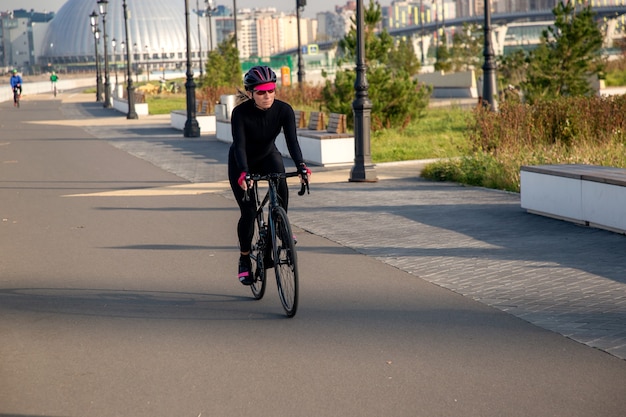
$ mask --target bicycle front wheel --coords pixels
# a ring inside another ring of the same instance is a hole
[[[274,264],[279,296],[287,317],[293,317],[296,313],[298,305],[298,277],[297,258],[291,229],[286,212],[282,207],[277,207],[272,211],[273,223],[273,236]]]
[[[254,280],[250,287],[255,299],[259,300],[264,296],[266,285],[266,277],[264,265],[264,254],[266,243],[266,236],[261,236],[267,232],[265,226],[262,226],[262,221],[263,213],[260,212],[254,222],[254,232],[252,242],[252,246],[250,255],[252,264],[252,272]]]

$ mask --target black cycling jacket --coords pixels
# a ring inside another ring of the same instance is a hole
[[[249,172],[249,165],[255,165],[273,152],[277,151],[275,141],[282,128],[290,156],[297,166],[304,162],[297,138],[295,115],[292,107],[285,102],[276,99],[269,110],[262,110],[256,107],[252,98],[234,108],[231,120],[233,142],[231,146],[239,172]]]

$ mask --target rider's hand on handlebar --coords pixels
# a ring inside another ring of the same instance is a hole
[[[245,172],[242,172],[239,177],[238,182],[239,186],[245,191],[252,187],[252,181],[249,173]]]
[[[301,163],[299,168],[300,176],[299,174],[301,183],[308,183],[311,175],[312,174],[311,170],[307,167],[305,163]],[[304,175],[306,175],[306,179],[305,180]]]

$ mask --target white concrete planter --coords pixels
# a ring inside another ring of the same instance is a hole
[[[211,135],[216,133],[216,115],[196,115],[196,119],[199,125],[201,135]],[[175,110],[170,113],[171,125],[174,128],[183,131],[187,120],[187,112],[184,110]]]
[[[347,134],[335,134],[322,131],[316,131],[305,129],[298,129],[298,138],[304,159],[308,164],[322,166],[333,166],[352,165],[354,161],[355,150],[354,143],[354,137]],[[222,120],[217,120],[216,135],[218,140],[228,143],[232,143],[232,133],[230,121]],[[276,146],[283,156],[289,157],[289,153],[283,133],[281,132],[277,138],[276,142]]]
[[[127,114],[128,112],[128,103],[126,99],[117,98],[112,96],[112,105],[114,109],[122,113]],[[148,103],[135,103],[135,111],[138,116],[148,116],[149,112]]]
[[[544,215],[594,227],[605,229],[626,234],[626,169],[581,165],[544,165],[542,166],[524,166],[521,170],[521,207],[532,213]]]

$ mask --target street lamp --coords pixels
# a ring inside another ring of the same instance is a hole
[[[165,48],[161,47],[162,51],[161,57],[162,61],[162,81],[164,84],[165,80],[165,75],[166,57]]]
[[[425,64],[424,47],[424,17],[423,0],[420,0],[420,12],[419,19],[421,27],[421,42],[420,40],[421,48],[421,62],[422,68]]]
[[[94,36],[95,55],[96,67],[96,79],[97,83],[96,88],[96,101],[98,102],[102,101],[101,97],[102,89],[102,81],[100,73],[99,63],[98,46],[99,35],[98,20],[98,14],[94,11],[89,15],[90,19],[91,30]]]
[[[107,45],[106,19],[108,0],[98,0],[97,3],[99,7],[100,13],[103,19],[104,48],[104,68],[105,80],[104,84],[105,90],[105,101],[103,107],[106,108],[111,108],[111,96],[109,74],[108,56]]]
[[[299,85],[302,95],[304,95],[304,85],[305,73],[302,52],[301,38],[300,19],[300,11],[303,10],[306,5],[306,0],[296,0],[296,13],[297,23],[298,57],[298,81]]]
[[[234,31],[235,46],[236,50],[239,55],[238,43],[237,28],[237,5],[236,0],[233,0],[233,11]]]
[[[191,52],[190,35],[189,12],[189,5],[188,7],[189,0],[185,0],[186,41],[187,68],[186,75],[187,79],[185,84],[186,90],[187,119],[184,128],[184,137],[200,137],[200,128],[196,118],[195,83],[193,79],[193,74],[191,66]]]
[[[125,42],[126,62],[127,96],[128,110],[127,115],[127,119],[138,119],[138,116],[135,110],[135,105],[134,88],[132,78],[131,70],[132,64],[130,52],[130,45],[131,45],[129,36],[128,15],[126,0],[123,0],[123,4],[125,31]]]
[[[212,14],[215,9],[213,4],[215,0],[204,0],[207,5],[208,24],[209,26],[208,30],[209,34],[209,51],[213,51],[212,32]]]
[[[371,158],[370,144],[371,112],[372,104],[368,96],[368,86],[366,78],[365,50],[364,33],[364,11],[363,0],[357,0],[357,18],[356,22],[357,30],[357,53],[355,89],[355,100],[353,101],[355,144],[355,154],[354,165],[351,170],[349,181],[354,182],[377,182],[378,180]]]
[[[490,0],[485,0],[484,7],[484,54],[483,75],[483,103],[488,104],[492,111],[497,111],[498,107],[497,102],[494,96],[496,91],[496,65],[494,56],[495,56],[492,44],[491,35],[491,9]]]
[[[199,59],[200,75],[201,79],[203,76],[203,72],[202,51],[202,40],[200,28],[200,15],[199,4],[199,0],[196,0],[197,22],[198,41],[199,43]]]
[[[141,58],[141,56],[139,53],[139,48],[137,44],[138,43],[134,43],[133,48],[134,54],[134,58],[136,61],[134,71],[136,76],[135,80],[138,84],[139,81],[138,77],[139,71],[139,62]]]
[[[117,42],[115,38],[112,39],[113,55],[112,53],[114,71],[115,75],[115,86],[116,96],[117,96],[118,76],[117,70],[116,53],[116,48]]]
[[[150,60],[149,49],[148,45],[145,45],[146,54],[146,66],[147,80],[149,83],[150,79]]]
[[[121,47],[121,57],[123,61],[124,61],[126,54],[126,45],[125,41],[122,41],[120,45]],[[122,70],[124,77],[124,86],[127,82],[126,73],[126,68],[122,67],[123,71]],[[123,65],[126,65],[124,62]]]

